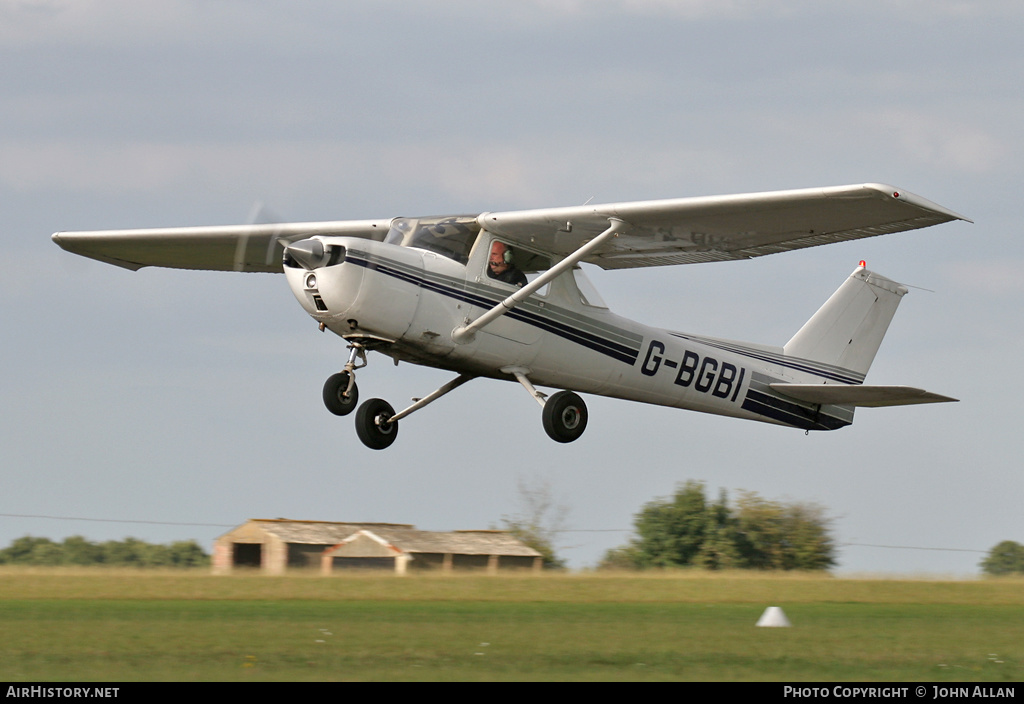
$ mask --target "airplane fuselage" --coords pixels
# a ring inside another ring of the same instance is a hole
[[[579,271],[567,272],[484,328],[459,343],[453,331],[481,316],[515,291],[515,287],[487,276],[487,256],[492,239],[482,231],[464,263],[425,249],[350,237],[324,237],[324,267],[284,266],[289,285],[303,308],[327,329],[347,339],[375,342],[373,348],[395,359],[447,369],[461,374],[516,381],[509,369],[523,370],[534,384],[635,401],[810,429],[834,429],[852,423],[853,407],[803,403],[774,392],[767,385],[780,382],[860,384],[864,377],[840,368],[786,356],[782,349],[695,336],[645,325],[610,312],[587,288]]]

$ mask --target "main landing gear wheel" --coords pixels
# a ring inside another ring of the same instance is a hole
[[[331,413],[340,416],[348,415],[356,409],[358,401],[358,389],[353,380],[349,391],[349,384],[351,376],[349,372],[343,371],[330,376],[326,381],[323,388],[323,400],[326,407]],[[348,390],[348,396],[344,395]]]
[[[583,433],[587,425],[588,415],[586,405],[581,397],[571,391],[559,391],[546,400],[542,413],[544,429],[553,440],[563,443],[571,442],[579,438]]]
[[[391,405],[381,399],[374,398],[363,403],[356,412],[355,422],[358,438],[369,448],[377,450],[388,448],[395,440],[398,432],[398,422],[388,420],[396,413]]]

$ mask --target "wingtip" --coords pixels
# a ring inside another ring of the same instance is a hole
[[[951,220],[959,220],[974,224],[973,220],[954,211],[908,191],[887,184],[877,183],[866,183],[864,187],[878,192],[884,195],[917,207],[944,215]]]
[[[62,249],[67,250],[67,240],[63,237],[65,233],[62,231],[51,233],[51,241]]]

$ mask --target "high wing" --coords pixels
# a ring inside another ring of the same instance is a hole
[[[384,240],[392,219],[377,220],[319,222],[226,226],[117,230],[81,232],[59,232],[52,235],[53,241],[69,252],[133,270],[148,266],[207,270],[280,273],[284,246],[294,241],[317,235],[342,235]]]
[[[570,255],[608,228],[610,217],[620,221],[614,237],[581,259],[609,269],[745,259],[795,249],[925,227],[966,217],[917,196],[883,184],[858,185],[747,194],[487,213],[477,216],[477,223],[490,233],[557,255]],[[230,271],[280,272],[284,245],[316,235],[357,236],[383,241],[393,219],[256,225],[144,229],[54,233],[52,239],[67,251],[134,270],[147,266]]]
[[[606,269],[612,269],[746,259],[785,251],[920,228],[955,220],[971,220],[921,197],[884,184],[856,185],[748,194],[606,204],[519,211],[484,213],[477,220],[485,230],[510,240],[564,256],[608,228],[609,218],[619,218],[626,223],[615,238],[584,260]]]

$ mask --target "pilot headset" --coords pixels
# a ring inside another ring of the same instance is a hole
[[[504,246],[504,250],[502,254],[502,260],[504,264],[508,265],[512,264],[514,255],[510,247],[506,244],[504,242],[496,241]]]

